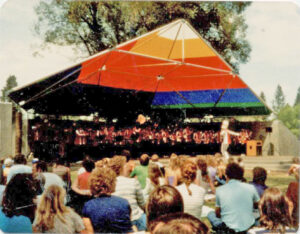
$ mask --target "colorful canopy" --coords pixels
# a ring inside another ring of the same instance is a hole
[[[10,94],[11,98],[22,105],[26,109],[34,108],[37,113],[56,114],[88,114],[96,112],[119,114],[129,111],[142,112],[185,109],[188,113],[203,115],[207,114],[222,115],[248,115],[269,114],[270,110],[265,105],[233,71],[231,67],[204,40],[185,20],[178,20],[142,36],[119,45],[114,48],[106,50],[87,59],[79,64],[31,85],[17,90]]]

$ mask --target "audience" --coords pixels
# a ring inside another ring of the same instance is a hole
[[[265,182],[267,178],[267,172],[264,168],[260,167],[255,167],[252,172],[253,172],[253,181],[249,183],[253,185],[254,185],[260,197],[262,196],[264,192],[264,191],[269,187],[265,185]]]
[[[294,175],[296,180],[289,183],[286,195],[290,200],[293,204],[293,210],[292,214],[293,224],[294,227],[298,227],[299,223],[299,171],[300,169],[298,165],[292,165],[290,169],[289,168],[289,173]]]
[[[15,156],[14,161],[14,165],[11,167],[7,176],[7,182],[5,183],[9,183],[10,179],[15,175],[21,173],[27,173],[31,174],[32,173],[32,169],[31,167],[26,165],[27,163],[27,161],[24,155],[23,154],[19,154]]]
[[[205,189],[201,187],[194,183],[194,182],[196,178],[197,171],[197,167],[195,163],[191,161],[186,161],[184,165],[182,165],[181,172],[183,183],[175,188],[180,192],[184,202],[184,212],[188,213],[194,216],[199,219],[201,218],[202,207],[204,202]]]
[[[33,178],[32,174],[26,173],[19,173],[12,177],[9,181],[5,189],[2,204],[0,210],[0,230],[6,233],[32,233],[32,222],[34,218],[34,214],[36,206],[35,201],[36,196],[38,193],[38,183]]]
[[[213,183],[208,175],[207,166],[207,164],[204,159],[200,158],[199,158],[196,160],[198,169],[197,170],[196,182],[195,183],[205,189],[206,193],[210,190],[208,189],[210,189],[212,193],[215,193],[215,187]]]
[[[157,164],[151,163],[148,168],[148,176],[146,179],[146,186],[144,190],[143,189],[143,193],[145,200],[148,200],[148,198],[150,194],[156,187],[161,186],[165,184],[165,180],[162,173],[160,168]]]
[[[154,234],[186,234],[190,233],[205,234],[209,233],[209,229],[208,228],[205,224],[195,217],[191,215],[186,213],[182,213],[178,212],[178,213],[169,214],[161,216],[154,221],[150,226],[149,231]]]
[[[292,219],[291,215],[293,206],[292,204],[283,194],[278,188],[268,188],[264,193],[259,203],[259,208],[261,216],[260,221],[261,228],[254,228],[249,231],[250,234],[259,233],[263,232],[266,233],[295,233],[296,230],[288,229],[292,224]]]
[[[132,172],[131,171],[130,177],[137,177],[138,180],[141,185],[142,189],[144,189],[146,185],[146,179],[148,176],[148,168],[149,160],[150,160],[148,155],[146,154],[142,154],[140,158],[139,157],[140,165],[135,167]]]
[[[220,230],[240,232],[245,232],[253,226],[255,222],[255,218],[253,214],[253,209],[257,204],[260,198],[256,190],[253,185],[242,183],[241,180],[243,179],[244,169],[235,163],[227,164],[226,170],[227,184],[221,186],[216,189],[216,208],[215,212],[211,212],[208,214],[208,218],[212,225],[214,230]]]
[[[130,213],[131,211],[130,206],[127,200],[123,198],[112,195],[115,190],[116,184],[116,173],[108,167],[104,167],[102,168],[95,168],[92,172],[89,180],[90,182],[90,189],[92,194],[95,198],[90,200],[86,202],[83,208],[82,212],[84,223],[87,229],[88,230],[92,230],[99,233],[117,233],[121,232],[124,233],[132,231],[132,226],[130,218]]]
[[[161,216],[165,214],[170,214],[178,212],[183,212],[184,210],[184,205],[182,197],[178,191],[177,189],[176,189],[172,186],[168,185],[164,185],[164,186],[157,187],[150,195],[146,206],[147,222],[148,228],[152,221],[153,221],[160,216]]]
[[[56,174],[61,177],[64,182],[66,186],[66,188],[70,188],[71,184],[70,168],[66,166],[64,160],[61,158],[59,158],[56,162],[52,169],[52,172]]]
[[[187,155],[180,155],[172,154],[169,160],[169,165],[163,174],[165,159],[160,162],[157,154],[152,155],[151,160],[147,154],[140,155],[140,166],[135,166],[135,161],[130,159],[130,151],[124,150],[121,154],[110,158],[103,158],[95,163],[88,157],[82,162],[82,166],[72,184],[72,190],[68,190],[71,179],[70,169],[62,165],[62,161],[57,162],[53,169],[53,173],[48,172],[48,165],[44,162],[37,159],[32,159],[32,167],[28,167],[24,155],[20,154],[15,156],[15,166],[10,158],[3,160],[3,172],[1,176],[7,177],[7,185],[0,185],[0,232],[9,232],[86,233],[126,233],[134,231],[156,233],[209,233],[208,227],[199,220],[207,216],[212,225],[212,229],[217,233],[295,233],[299,224],[299,162],[295,162],[289,170],[289,174],[295,176],[296,180],[291,182],[288,187],[286,193],[276,188],[270,188],[266,187],[267,171],[261,167],[254,167],[253,172],[253,179],[250,183],[245,183],[242,161],[234,164],[234,160],[224,163],[220,156],[198,156],[194,158]],[[204,205],[204,198],[215,199],[215,211]],[[210,190],[216,194],[205,194]]]
[[[178,157],[176,154],[172,154],[169,161],[169,165],[165,170],[165,174],[166,184],[173,186],[177,186],[179,181],[181,177],[180,162],[179,158]]]
[[[41,198],[41,200],[37,208],[35,219],[33,223],[33,228],[34,232],[45,233],[78,233],[85,229],[82,218],[70,208],[65,206],[64,203],[66,192],[62,187],[55,185],[50,185],[44,192]]]
[[[116,174],[117,175],[116,182],[115,192],[112,194],[125,199],[129,202],[131,210],[131,218],[132,224],[136,226],[138,230],[142,231],[146,229],[146,216],[143,210],[144,210],[145,206],[145,202],[142,190],[138,180],[134,178],[130,178],[126,177],[126,156],[114,156],[110,161],[109,165]]]

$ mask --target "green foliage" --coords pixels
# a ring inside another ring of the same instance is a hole
[[[263,91],[260,93],[260,97],[265,103],[266,101],[266,97]]]
[[[244,10],[252,3],[248,2],[153,2],[115,1],[111,2],[105,1],[78,1],[52,0],[51,2],[45,1],[39,3],[35,10],[38,16],[38,21],[35,26],[35,30],[38,35],[42,37],[45,43],[53,43],[59,45],[72,45],[80,49],[81,52],[86,52],[90,55],[94,54],[104,49],[112,47],[127,40],[143,34],[160,26],[166,24],[179,18],[183,18],[190,22],[195,28],[225,59],[237,72],[240,63],[244,63],[248,61],[251,49],[249,44],[245,38],[247,26],[243,14]]]
[[[6,85],[1,91],[2,95],[1,96],[1,101],[4,102],[11,102],[11,101],[8,96],[9,92],[15,87],[18,85],[16,80],[16,76],[12,75],[8,77],[6,81]]]
[[[296,100],[295,98],[294,106],[299,105],[300,105],[300,86],[297,91]]]
[[[293,106],[291,106],[287,104],[280,110],[277,116],[277,118],[283,122],[287,128],[289,128],[293,134],[295,134],[299,139],[300,135],[300,104]]]
[[[274,101],[273,99],[272,104],[273,112],[274,110],[275,114],[278,114],[283,107],[285,107],[286,103],[285,101],[285,97],[281,86],[279,85],[278,85],[275,92]]]

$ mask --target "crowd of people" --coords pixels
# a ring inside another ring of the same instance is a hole
[[[220,155],[191,157],[187,155],[177,155],[173,153],[168,159],[163,160],[156,154],[150,156],[146,154],[141,155],[138,162],[132,159],[129,151],[124,150],[121,154],[95,161],[88,157],[83,160],[80,168],[76,168],[75,179],[71,180],[71,169],[59,159],[51,166],[43,161],[35,158],[28,163],[24,155],[17,155],[13,158],[6,158],[1,166],[0,205],[0,231],[16,233],[22,232],[55,233],[186,233],[208,233],[212,231],[218,233],[260,233],[264,232],[289,233],[295,233],[298,228],[299,212],[298,208],[299,188],[299,173],[300,165],[298,161],[290,167],[289,173],[297,179],[289,184],[286,193],[275,187],[266,186],[267,172],[263,167],[254,167],[253,172],[253,180],[247,182],[244,176],[243,160],[230,158],[226,160]],[[215,210],[205,205],[206,200],[215,201]]]

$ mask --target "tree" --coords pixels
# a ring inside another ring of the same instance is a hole
[[[51,2],[47,1],[40,2],[35,10],[38,16],[38,21],[35,25],[35,30],[38,35],[43,38],[44,44],[53,43],[59,45],[72,45],[79,49],[80,52],[87,52],[87,55],[92,55],[104,49],[109,48],[161,26],[179,18],[183,18],[190,22],[195,29],[208,40],[211,44],[237,72],[240,64],[248,61],[251,49],[245,34],[247,27],[243,14],[244,10],[252,3],[246,2],[167,2],[115,1],[111,2],[103,1],[78,1],[52,0]]]
[[[278,114],[280,110],[284,107],[285,107],[286,103],[285,101],[285,97],[283,93],[282,87],[279,84],[276,89],[274,99],[272,103],[273,111],[276,113],[274,114]]]
[[[280,110],[277,116],[277,118],[283,122],[287,128],[289,128],[293,134],[295,134],[299,139],[300,135],[300,127],[299,129],[300,123],[300,104],[297,105],[292,107],[291,106],[287,104],[281,109]]]
[[[6,86],[1,90],[2,94],[1,99],[2,102],[11,102],[11,101],[8,96],[9,93],[12,89],[18,85],[17,83],[16,76],[12,75],[11,75],[7,78],[6,82]]]
[[[260,94],[260,98],[265,102],[266,102],[266,98],[264,93],[263,90]]]
[[[299,105],[300,105],[300,86],[297,91],[296,100],[295,98],[294,106]]]

